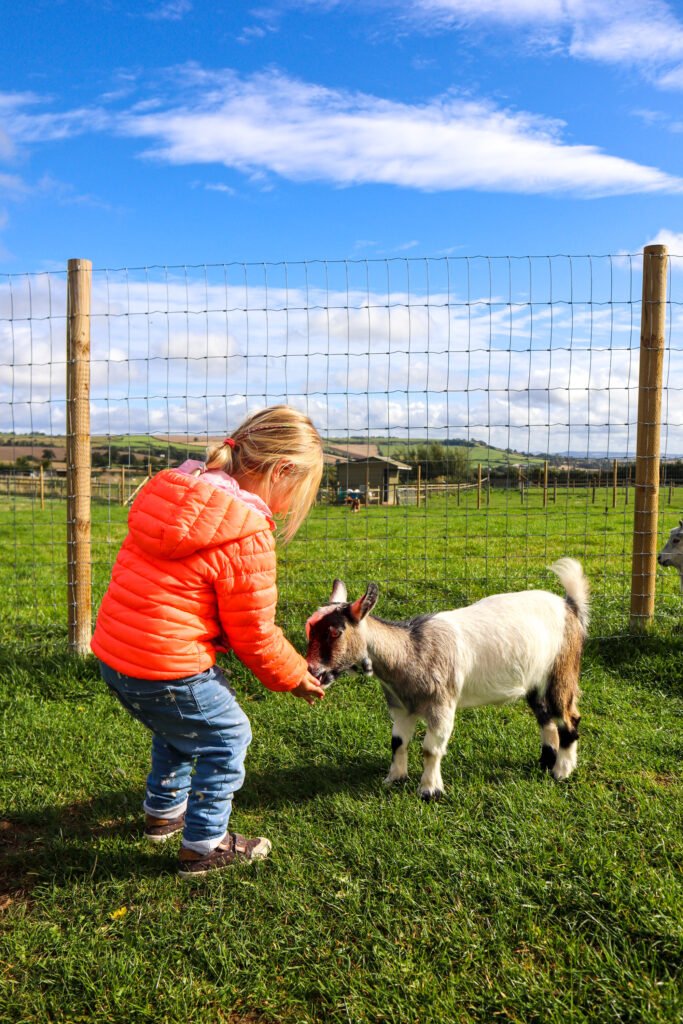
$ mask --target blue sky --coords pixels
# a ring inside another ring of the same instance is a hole
[[[0,45],[0,273],[60,269],[69,257],[87,257],[100,267],[401,256],[534,255],[636,252],[650,240],[667,241],[673,252],[683,252],[683,5],[662,0],[352,0],[279,0],[261,5],[179,0],[27,2],[3,8]]]
[[[282,400],[306,409],[329,434],[387,433],[402,437],[469,437],[522,451],[633,452],[637,403],[641,249],[647,242],[665,242],[679,258],[671,260],[664,452],[683,452],[681,269],[683,260],[683,5],[662,0],[280,0],[264,5],[178,0],[26,2],[3,10],[0,28],[0,370],[0,429],[64,432],[64,268],[69,257],[93,261],[92,431],[224,436],[252,408]]]

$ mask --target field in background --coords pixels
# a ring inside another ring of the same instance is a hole
[[[558,785],[537,768],[538,742],[536,724],[523,704],[460,713],[443,769],[447,797],[438,807],[418,801],[419,745],[410,751],[411,782],[403,791],[387,793],[381,784],[390,758],[390,727],[377,683],[349,676],[339,680],[316,708],[265,690],[233,659],[224,659],[254,731],[245,786],[236,803],[233,826],[249,834],[266,834],[273,842],[272,860],[187,886],[173,875],[177,841],[152,849],[139,838],[148,737],[104,692],[93,659],[75,660],[66,655],[63,504],[48,500],[44,513],[26,500],[1,509],[11,529],[0,550],[0,727],[4,750],[0,789],[0,1022],[221,1022],[225,1024],[488,1024],[499,1019],[525,1024],[677,1024],[683,1011],[680,966],[683,955],[683,780],[682,601],[675,572],[660,573],[656,630],[640,641],[627,637],[632,508],[591,499],[590,492],[562,493],[546,515],[537,490],[522,505],[517,492],[491,492],[490,505],[478,510],[474,493],[431,500],[427,509],[318,507],[280,560],[281,619],[295,645],[303,647],[303,620],[325,598],[333,577],[342,576],[354,594],[371,578],[380,582],[379,614],[389,618],[454,604],[502,589],[557,585],[544,566],[567,553],[583,559],[594,589],[594,624],[584,667],[579,769],[568,784]],[[123,533],[128,509],[99,500],[93,504],[94,600],[98,602]]]
[[[426,506],[370,507],[354,515],[346,506],[317,506],[292,544],[280,552],[280,602],[282,623],[292,630],[300,629],[311,609],[326,597],[334,577],[342,576],[352,590],[374,580],[381,585],[381,615],[403,617],[423,611],[463,605],[493,592],[555,585],[546,567],[557,558],[570,555],[583,561],[593,589],[593,637],[623,635],[629,624],[633,495],[620,488],[614,508],[611,486],[595,489],[583,487],[550,489],[545,509],[541,488],[526,489],[523,502],[517,490],[483,492],[480,509],[474,489],[429,498]],[[0,490],[0,512],[4,522],[0,555],[0,593],[4,594],[3,613],[8,622],[31,625],[38,613],[46,624],[61,627],[66,621],[65,502],[47,496],[44,511],[36,499],[8,497]],[[120,504],[116,479],[96,490],[92,510],[93,607],[95,612],[107,583],[115,554],[125,534],[128,509]],[[660,629],[675,629],[680,620],[679,584],[676,572],[660,570],[657,577],[656,621]],[[661,543],[681,514],[660,491]]]

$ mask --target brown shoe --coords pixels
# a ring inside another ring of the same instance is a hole
[[[156,817],[147,813],[145,815],[145,825],[143,835],[149,842],[158,843],[164,842],[171,837],[182,832],[185,821],[185,814],[173,819],[169,819],[161,817]]]
[[[247,862],[265,859],[271,850],[271,844],[269,840],[263,837],[248,839],[241,835],[234,833],[228,833],[222,842],[208,854],[201,854],[186,847],[182,847],[179,854],[178,874],[184,878],[199,876],[230,866],[234,861],[243,861]]]

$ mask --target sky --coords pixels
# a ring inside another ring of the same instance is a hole
[[[635,447],[640,252],[648,242],[664,243],[682,259],[672,261],[664,452],[683,452],[681,273],[683,263],[683,4],[656,0],[279,0],[264,5],[178,0],[26,2],[0,13],[0,387],[0,430],[64,432],[64,270],[70,257],[93,261],[93,432],[221,434],[253,407],[283,400],[307,409],[326,433],[477,439],[517,450],[621,454]]]
[[[659,0],[326,0],[277,0],[261,5],[173,0],[36,2],[3,6],[0,25],[0,274],[60,268],[69,257],[89,258],[98,267],[401,256],[590,254],[637,252],[649,241],[663,241],[683,253],[683,4]]]

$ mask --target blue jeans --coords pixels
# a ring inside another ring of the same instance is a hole
[[[127,677],[100,661],[100,671],[105,682],[129,713],[152,732],[152,767],[147,779],[147,789],[143,809],[153,816],[173,819],[185,813],[182,844],[205,854],[219,844],[226,834],[234,793],[240,789],[245,778],[244,761],[252,736],[249,720],[239,705],[221,670],[215,666],[197,675],[183,679],[156,681]]]

